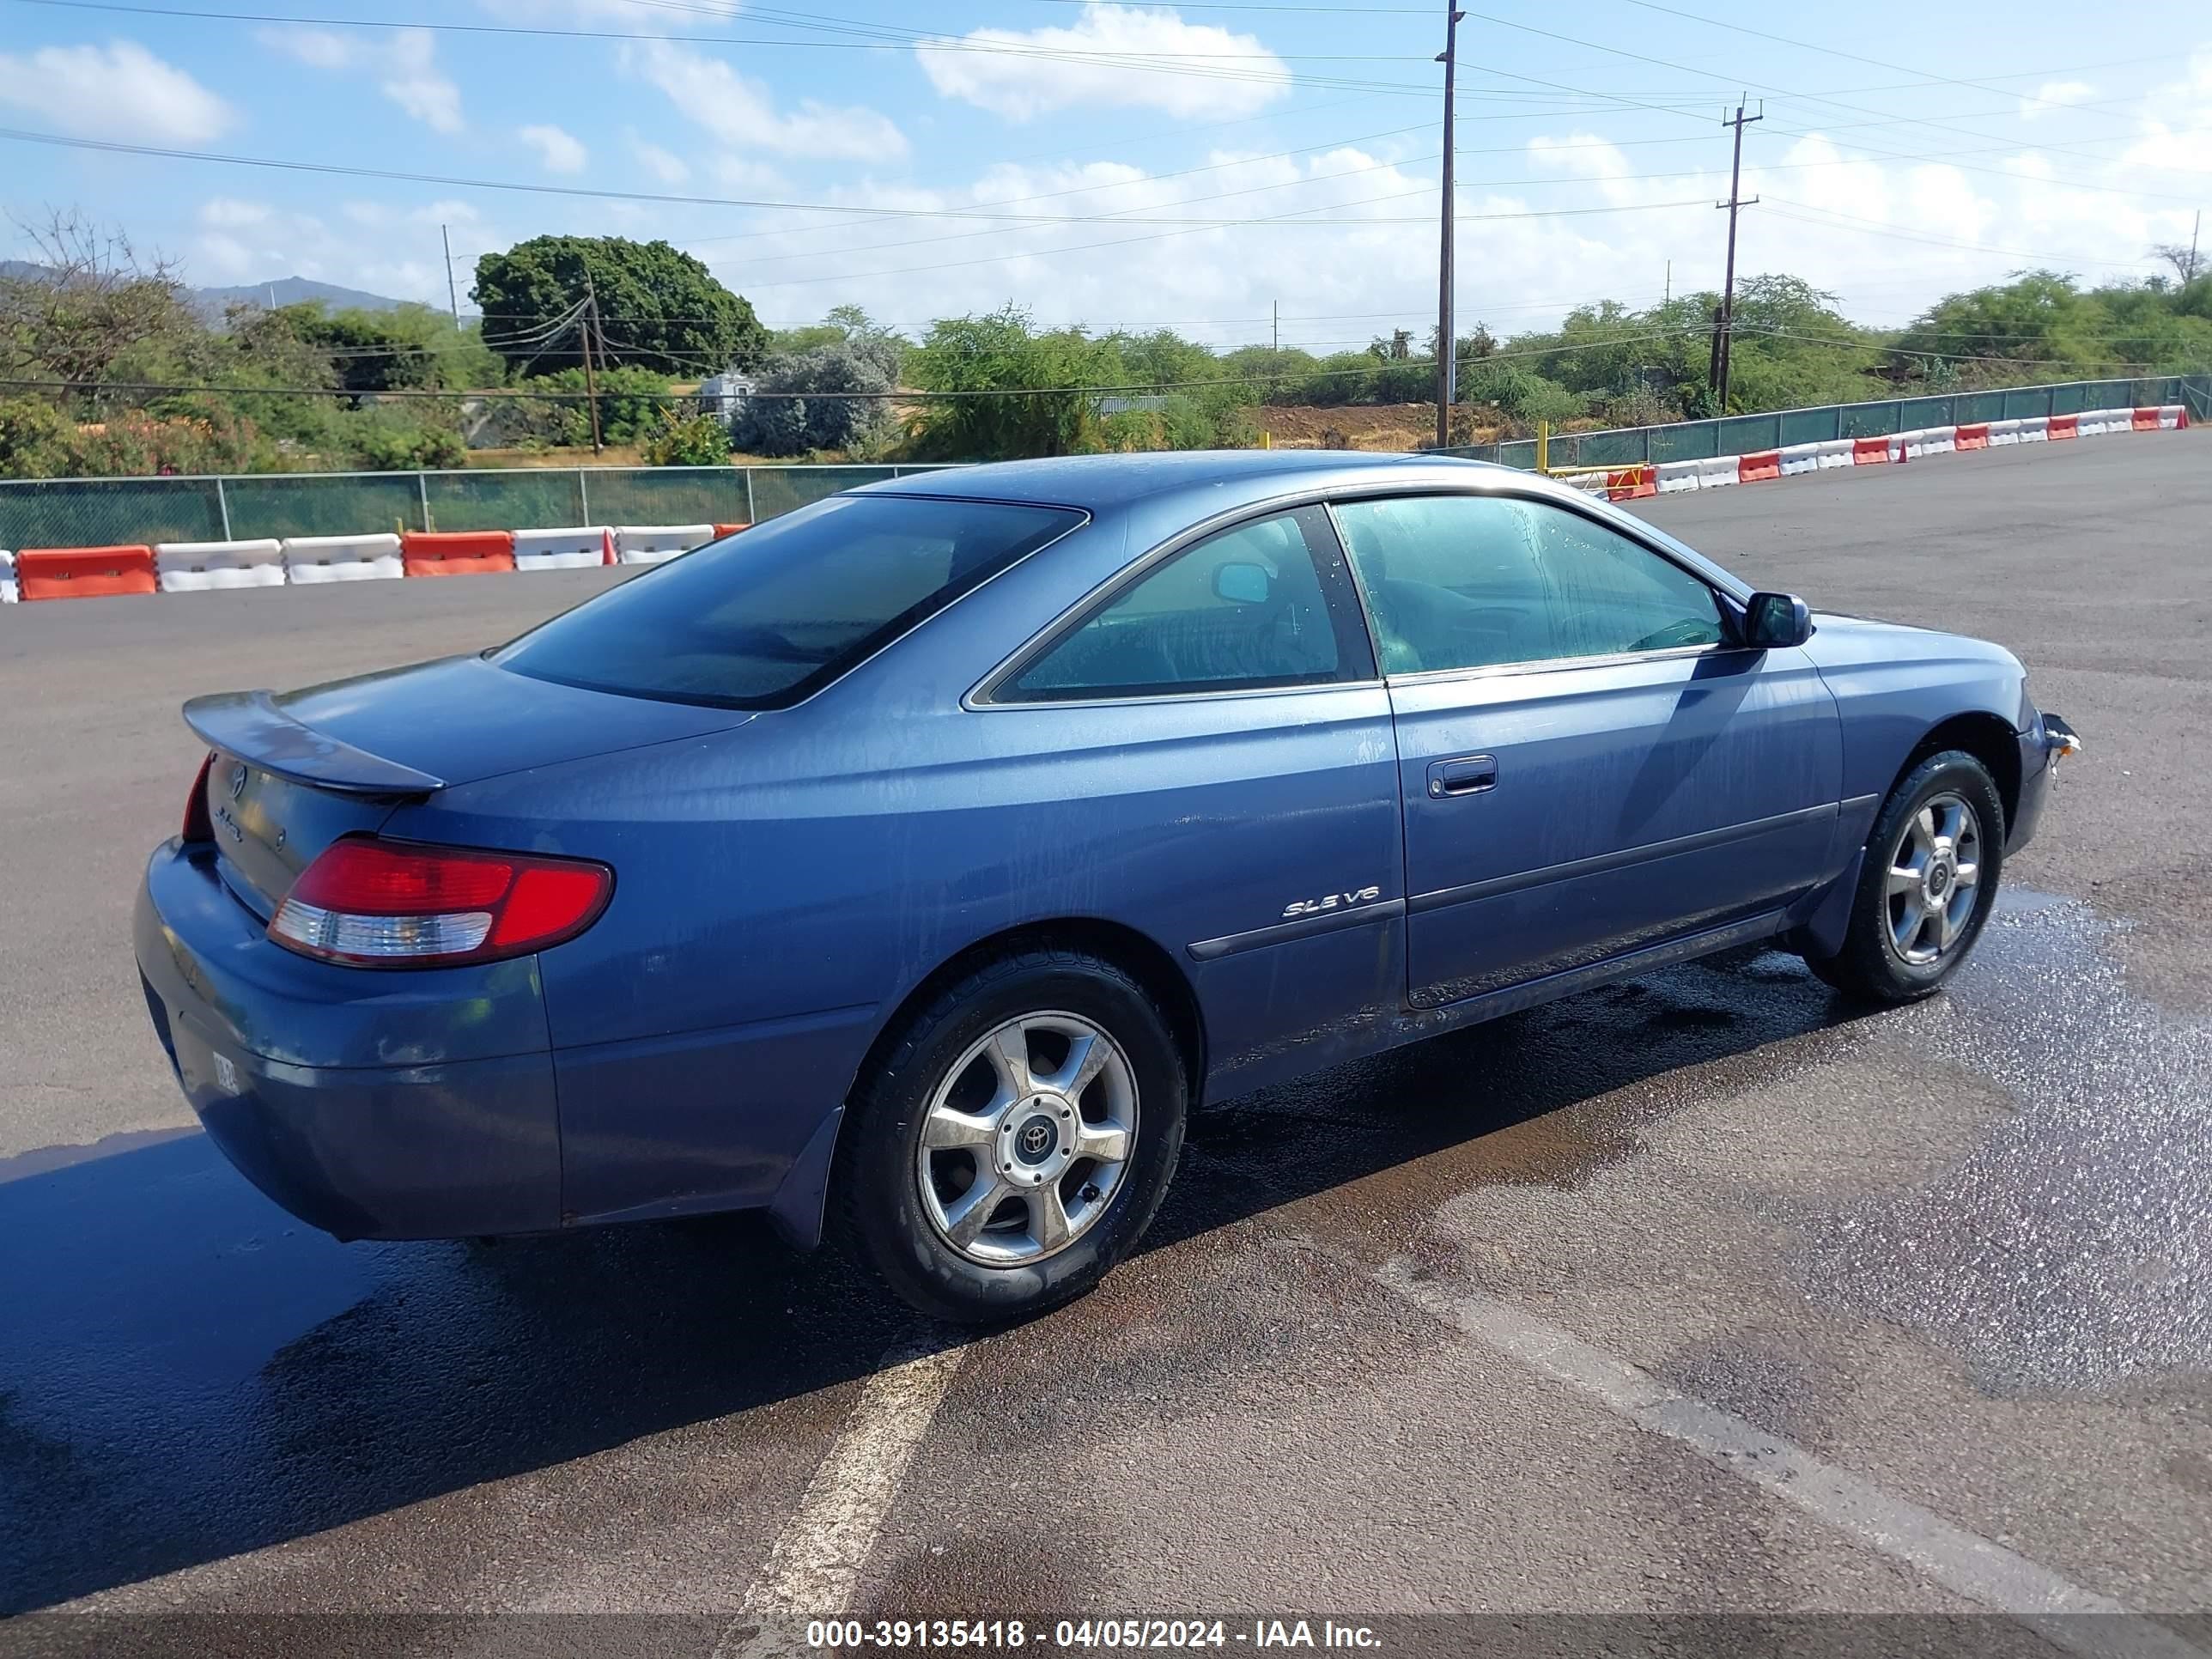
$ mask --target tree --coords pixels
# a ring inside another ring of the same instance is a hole
[[[247,327],[266,348],[273,348],[276,336],[287,335],[325,358],[338,386],[356,393],[370,393],[405,388],[468,389],[482,386],[496,377],[501,365],[474,331],[465,331],[443,311],[411,302],[380,313],[352,308],[327,314],[322,301],[312,301],[263,313],[256,307],[234,307],[229,315],[234,333]]]
[[[641,244],[626,239],[544,236],[479,258],[472,293],[485,314],[484,337],[516,374],[583,367],[581,310],[595,296],[599,325],[593,349],[605,348],[605,366],[635,366],[695,379],[732,368],[748,370],[760,362],[769,338],[749,302],[728,289],[697,259],[660,240]]]
[[[2197,245],[2155,244],[2150,251],[2151,256],[2161,259],[2172,266],[2180,287],[2186,289],[2205,272],[2205,256]]]
[[[1096,428],[1097,396],[1085,388],[1112,384],[1113,353],[1078,329],[1036,331],[1026,311],[1010,304],[993,314],[939,320],[909,360],[910,377],[916,386],[929,391],[962,394],[928,403],[915,422],[917,447],[930,456],[948,459],[984,460],[1073,453],[1088,447]]]
[[[848,337],[818,345],[807,351],[772,356],[757,377],[754,393],[744,404],[732,434],[736,448],[766,456],[788,457],[825,449],[848,449],[866,438],[888,414],[886,395],[895,388],[896,352],[882,349],[877,343]]]
[[[29,272],[0,277],[0,362],[9,377],[88,383],[112,378],[118,365],[134,350],[204,331],[185,301],[173,264],[164,260],[142,262],[125,234],[101,229],[75,210],[55,210],[38,226],[15,222],[33,246]]]

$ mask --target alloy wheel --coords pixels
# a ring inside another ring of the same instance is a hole
[[[1957,793],[1945,793],[1931,798],[1909,819],[1891,853],[1886,885],[1890,940],[1899,957],[1908,964],[1923,968],[1938,962],[1964,934],[1978,900],[1982,855],[1982,828],[1975,808]]]
[[[1127,1174],[1138,1131],[1138,1091],[1131,1064],[1109,1034],[1081,1015],[1055,1011],[1029,1013],[1005,1022],[972,1044],[949,1069],[930,1097],[917,1151],[916,1177],[923,1210],[940,1237],[967,1260],[994,1267],[1027,1266],[1065,1250],[1100,1220]]]

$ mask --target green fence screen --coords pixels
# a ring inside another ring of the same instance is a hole
[[[873,480],[941,469],[918,465],[793,465],[755,467],[489,469],[402,473],[272,474],[215,477],[0,481],[0,548],[74,547],[402,531],[757,522]],[[2212,375],[2089,382],[1861,403],[1626,429],[1554,435],[1548,448],[1553,467],[1620,465],[1704,459],[1845,437],[1884,435],[1925,427],[2155,404],[2186,404],[2193,421],[2212,422]],[[1526,439],[1442,451],[1533,470],[1537,446]]]

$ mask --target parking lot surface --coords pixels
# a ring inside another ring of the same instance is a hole
[[[2212,1601],[2212,439],[2188,433],[1960,456],[1638,503],[1650,519],[1750,578],[1815,604],[1995,637],[2029,664],[2033,692],[2087,737],[1973,961],[1939,1000],[1858,1016],[1780,953],[1744,953],[1601,990],[1215,1109],[1197,1121],[1175,1192],[1140,1254],[1081,1304],[979,1340],[916,1324],[831,1256],[795,1257],[747,1223],[662,1224],[501,1244],[337,1245],[260,1200],[193,1128],[146,1021],[128,945],[129,904],[144,852],[174,829],[197,757],[175,707],[200,691],[303,683],[497,641],[616,579],[598,571],[20,607],[0,628],[0,1611],[640,1612],[696,1615],[656,1639],[704,1651],[789,1612],[890,1618],[1552,1610],[1976,1613],[2023,1605],[2104,1615],[2148,1652],[2212,1635],[2181,1618]],[[491,1627],[444,1629],[436,1650],[466,1653]],[[2040,1628],[2055,1649],[2096,1647],[2071,1626]]]

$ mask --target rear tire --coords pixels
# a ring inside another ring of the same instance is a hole
[[[1887,1005],[1918,1000],[1939,989],[1973,949],[1993,904],[2002,872],[2005,826],[2002,800],[1987,769],[1972,755],[1954,749],[1929,756],[1895,787],[1869,832],[1841,949],[1831,957],[1802,951],[1813,973],[1844,995]]]
[[[974,969],[905,1021],[884,1060],[857,1088],[842,1127],[837,1181],[841,1232],[862,1260],[908,1303],[930,1316],[967,1323],[1014,1320],[1085,1293],[1137,1243],[1163,1200],[1181,1152],[1189,1089],[1181,1054],[1153,998],[1119,967],[1074,952],[1030,950]]]

